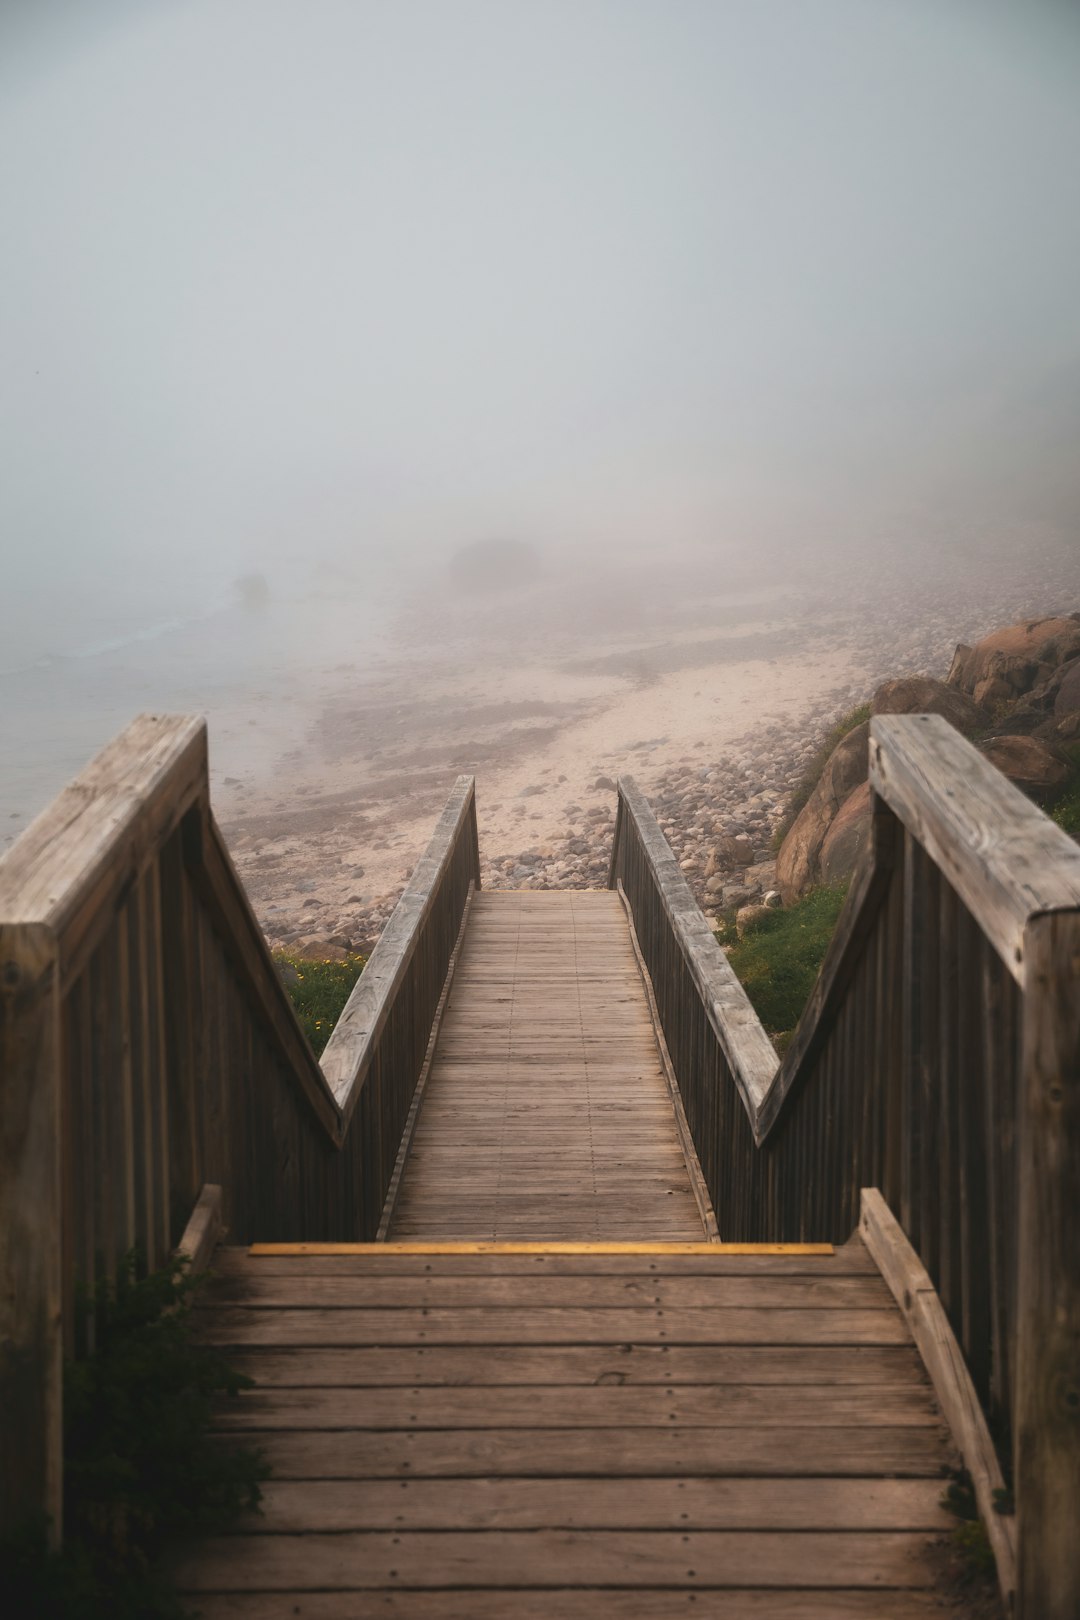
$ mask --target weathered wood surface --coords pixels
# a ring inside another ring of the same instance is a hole
[[[632,911],[620,882],[617,888],[627,919],[631,943],[647,1002],[664,1075],[672,1102],[678,1139],[686,1162],[692,1190],[707,1238],[719,1242],[719,1231],[708,1187],[698,1159],[677,1078],[667,1045],[653,987],[634,927]]]
[[[53,933],[43,925],[0,926],[0,1411],[0,1528],[17,1522],[27,1509],[48,1516],[56,1539],[62,1529],[62,1430],[63,1170],[61,1148],[60,1001],[56,945]]]
[[[1029,989],[1040,992],[1025,1019],[1020,1106],[1019,1257],[1015,1461],[1015,1478],[1019,1524],[1018,1589],[1021,1613],[1059,1620],[1080,1613],[1080,1311],[1080,1243],[1077,1232],[1080,1185],[1080,914],[1040,916],[1030,922],[1024,944]]]
[[[610,882],[613,889],[620,880],[628,896],[639,939],[646,920],[641,875],[631,871],[636,858],[647,869],[674,943],[683,957],[711,1029],[724,1054],[731,1077],[752,1116],[762,1107],[777,1068],[777,1056],[742,986],[717,943],[646,800],[631,777],[619,778],[619,799]],[[643,948],[644,959],[656,987],[657,975],[652,969],[651,953]],[[631,822],[636,837],[628,837]]]
[[[1051,912],[1080,909],[1080,848],[939,715],[882,716],[871,721],[870,784],[920,844],[974,917],[1018,982],[1025,981],[1025,933],[1030,919]]]
[[[768,1586],[928,1587],[934,1577],[925,1534],[897,1532],[667,1532],[534,1529],[526,1531],[368,1533],[327,1536],[228,1539],[207,1550],[189,1589],[290,1590],[296,1587],[297,1565],[301,1560],[313,1585],[339,1590],[401,1588],[403,1566],[414,1588],[445,1589],[463,1584],[504,1588],[511,1571],[515,1587],[548,1588],[572,1584],[589,1589],[636,1586],[745,1587],[766,1577]]]
[[[511,1613],[515,1620],[614,1620],[683,1620],[702,1612],[712,1620],[941,1620],[941,1598],[936,1592],[879,1589],[870,1596],[865,1589],[777,1589],[765,1591],[711,1588],[695,1591],[666,1591],[654,1587],[634,1589],[547,1588],[509,1593],[498,1589],[456,1588],[450,1591],[349,1591],[345,1596],[349,1620],[373,1620],[387,1616],[407,1617],[411,1620],[506,1620]],[[198,1611],[209,1620],[343,1620],[342,1592],[260,1591],[256,1593],[199,1593]]]
[[[426,974],[421,996],[426,1006],[408,1010],[423,1028],[424,1050],[442,989],[470,882],[480,887],[475,825],[475,785],[472,776],[459,776],[431,838],[344,1009],[322,1055],[321,1066],[346,1126],[355,1108],[382,1035],[399,998],[455,860],[464,851],[465,890],[455,914],[448,949],[433,956],[434,971]],[[418,1063],[412,1078],[414,1086],[421,1067]]]
[[[181,1569],[181,1584],[207,1616],[285,1614],[285,1598],[299,1614],[649,1614],[696,1612],[748,1616],[924,1616],[937,1599],[938,1541],[951,1522],[940,1506],[944,1472],[957,1460],[901,1315],[858,1239],[834,1255],[555,1255],[398,1254],[392,1243],[359,1256],[275,1258],[228,1249],[219,1258],[222,1281],[204,1310],[203,1330],[256,1378],[256,1389],[223,1412],[222,1425],[263,1447],[274,1469],[261,1518],[198,1551]]]
[[[815,1261],[826,1256],[835,1262],[833,1269],[858,1274],[875,1272],[868,1258],[828,1244],[730,1244],[706,1242],[618,1243],[579,1243],[397,1242],[393,1246],[393,1268],[395,1272],[408,1260],[419,1273],[430,1269],[430,1260],[439,1256],[444,1274],[480,1271],[491,1274],[521,1275],[540,1270],[577,1270],[577,1259],[587,1255],[595,1272],[617,1274],[626,1270],[664,1272],[667,1260],[678,1259],[680,1273],[692,1271],[680,1262],[701,1257],[706,1272],[720,1274],[730,1262],[741,1275],[760,1266],[771,1273],[813,1271]],[[342,1275],[378,1275],[387,1255],[372,1244],[300,1244],[252,1244],[249,1252],[263,1260],[265,1272],[289,1275],[301,1268],[304,1259],[334,1257],[343,1262]]]
[[[432,1065],[443,1015],[449,998],[468,923],[472,903],[476,890],[476,882],[470,882],[467,897],[461,915],[457,937],[447,967],[445,979],[435,1011],[420,1073],[416,1083],[398,1148],[396,1160],[384,1203],[376,1236],[377,1243],[386,1241],[397,1202],[399,1192]]]
[[[121,897],[204,788],[207,771],[206,723],[193,717],[142,715],[102,751],[29,826],[0,860],[0,922],[39,923],[64,941],[64,982],[73,977],[107,927]]]
[[[222,1194],[220,1186],[208,1185],[203,1188],[177,1247],[177,1256],[186,1261],[191,1274],[198,1274],[206,1269],[215,1250],[223,1238],[222,1215]]]
[[[510,1276],[495,1274],[445,1275],[439,1265],[426,1275],[327,1275],[259,1273],[222,1281],[216,1293],[220,1302],[255,1308],[377,1309],[419,1305],[425,1309],[483,1303],[520,1309],[551,1305],[622,1308],[628,1305],[654,1305],[665,1309],[698,1309],[720,1304],[730,1307],[782,1308],[806,1302],[819,1309],[889,1308],[889,1292],[880,1276],[829,1275],[830,1267],[823,1262],[820,1274],[772,1276],[767,1267],[744,1276],[736,1264],[721,1274],[612,1275],[580,1274]]]
[[[614,894],[507,891],[476,894],[389,1230],[391,1239],[705,1239],[623,907]]]
[[[625,886],[699,1157],[724,1237],[756,1239],[839,1238],[857,1220],[859,1186],[879,1186],[936,1291],[991,1426],[1017,1461],[1020,1614],[1039,1617],[1080,1612],[1080,1540],[1066,1529],[1080,1517],[1080,1283],[1070,1214],[1080,1198],[1080,938],[1080,850],[942,719],[931,716],[876,717],[871,728],[872,835],[810,1000],[782,1062],[756,1087],[745,1084],[746,1009],[729,1018],[725,1039],[712,1027],[721,999],[700,986],[714,955],[668,898],[681,885],[670,853],[632,784],[622,784],[611,879]]]
[[[997,1511],[1006,1484],[973,1383],[958,1344],[930,1278],[878,1190],[863,1189],[860,1232],[908,1324],[930,1378],[940,1406],[971,1479],[978,1509],[993,1548],[1001,1592],[1007,1607],[1012,1604],[1016,1586],[1016,1540],[1014,1519]]]
[[[75,1289],[115,1275],[119,1257],[136,1245],[155,1267],[174,1249],[205,1183],[221,1188],[220,1218],[236,1237],[374,1239],[477,858],[472,783],[461,783],[389,932],[397,963],[344,1107],[340,1107],[300,1026],[210,810],[205,723],[195,718],[142,716],[104,750],[0,859],[0,1400],[9,1416],[0,1441],[0,1524],[43,1509],[60,1526],[60,1370],[62,1355],[92,1350],[92,1323],[76,1331]],[[208,1225],[192,1239],[200,1256],[213,1239]]]
[[[441,1480],[417,1479],[390,1493],[380,1481],[270,1481],[264,1488],[259,1530],[280,1533],[410,1529],[445,1530],[527,1530],[539,1523],[631,1530],[644,1522],[659,1530],[683,1530],[689,1521],[699,1530],[756,1530],[766,1523],[772,1530],[944,1530],[952,1527],[953,1517],[941,1506],[941,1485],[937,1479],[818,1478],[811,1496],[803,1480],[784,1478],[659,1478],[645,1480],[600,1478],[560,1480],[557,1487],[542,1479],[461,1479],[450,1492]]]

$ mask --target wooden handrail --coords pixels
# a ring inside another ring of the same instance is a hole
[[[622,780],[610,879],[627,893],[689,1121],[724,1240],[844,1240],[858,1221],[860,1187],[879,1187],[937,1289],[982,1400],[1013,1453],[1018,1519],[1017,1612],[1026,1620],[1062,1620],[1080,1611],[1080,1551],[1073,1527],[1080,1512],[1080,1249],[1071,1232],[1080,1195],[1080,849],[939,716],[876,717],[871,724],[872,832],[808,1004],[782,1063],[763,1049],[764,1032],[725,966],[663,837],[634,783]]]
[[[200,793],[207,776],[207,742],[205,722],[189,717],[142,715],[95,758],[30,825],[0,861],[0,927],[41,925],[55,938],[65,981],[69,983],[108,924],[113,909]]]
[[[871,721],[870,780],[872,789],[915,838],[954,889],[1021,987],[1026,975],[1025,936],[1032,919],[1053,913],[1080,909],[1080,847],[939,715],[879,717]]]
[[[0,860],[0,1305],[0,1525],[40,1508],[60,1530],[62,1355],[85,1351],[75,1332],[74,1290],[115,1272],[122,1253],[137,1246],[154,1268],[176,1244],[204,1184],[220,1187],[223,1218],[234,1239],[374,1239],[462,913],[479,878],[474,787],[461,778],[349,1007],[342,1033],[328,1048],[329,1079],[308,1044],[211,811],[205,723],[186,717],[141,716],[94,760]]]
[[[451,863],[463,835],[474,848],[473,883],[479,887],[479,857],[476,845],[475,782],[471,776],[459,775],[436,828],[341,1015],[323,1053],[320,1066],[341,1114],[341,1130],[346,1130],[381,1035]]]
[[[628,825],[620,818],[629,817],[661,901],[668,925],[685,960],[711,1028],[724,1053],[731,1075],[752,1121],[756,1119],[766,1103],[777,1069],[777,1054],[748,997],[704,917],[644,795],[632,777],[619,778],[619,805],[609,885],[615,888],[623,876],[618,858]]]

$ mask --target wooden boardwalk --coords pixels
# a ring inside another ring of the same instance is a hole
[[[390,1239],[559,1240],[700,1240],[706,1235],[690,1177],[697,1168],[691,1147],[689,1170],[624,907],[614,892],[494,891],[475,894],[389,1230]]]
[[[203,1544],[180,1576],[204,1620],[363,1620],[388,1614],[418,1620],[658,1619],[692,1615],[728,1620],[922,1620],[939,1613],[937,1541],[952,1522],[940,1507],[944,1470],[957,1461],[902,1315],[858,1238],[831,1256],[734,1256],[715,1244],[696,1254],[410,1254],[379,1244],[353,1256],[274,1258],[225,1249],[205,1331],[257,1379],[257,1387],[227,1408],[222,1422],[264,1448],[273,1469],[260,1516],[238,1533]]]
[[[940,1504],[943,1472],[957,1460],[902,1314],[859,1238],[837,1253],[737,1254],[708,1241],[682,1137],[625,911],[616,893],[491,893],[475,895],[394,1201],[389,1241],[328,1253],[225,1250],[205,1329],[257,1382],[222,1421],[264,1448],[273,1471],[260,1520],[201,1548],[180,1579],[206,1620],[361,1620],[390,1614],[421,1620],[659,1619],[693,1613],[721,1620],[918,1620],[938,1611],[938,1543],[949,1522]]]

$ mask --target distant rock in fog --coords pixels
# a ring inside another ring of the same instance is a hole
[[[459,588],[471,591],[503,590],[529,584],[540,576],[541,570],[538,552],[531,543],[519,540],[501,539],[487,539],[472,543],[456,552],[450,563],[450,577]]]

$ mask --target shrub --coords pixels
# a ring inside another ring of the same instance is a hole
[[[352,954],[343,962],[326,960],[314,961],[294,956],[284,951],[276,951],[274,957],[306,1036],[316,1056],[322,1052],[343,1009],[365,965],[366,958]]]
[[[233,1369],[219,1353],[194,1341],[189,1305],[206,1278],[189,1276],[185,1261],[174,1260],[161,1270],[142,1277],[136,1254],[122,1263],[115,1287],[104,1281],[79,1303],[78,1335],[85,1340],[92,1328],[95,1352],[66,1366],[64,1377],[64,1544],[60,1552],[49,1552],[45,1524],[31,1524],[0,1548],[5,1612],[30,1620],[179,1620],[186,1612],[161,1565],[162,1553],[184,1540],[229,1528],[243,1513],[257,1508],[267,1468],[259,1451],[225,1444],[211,1434],[214,1406],[220,1395],[235,1397],[253,1382]]]

